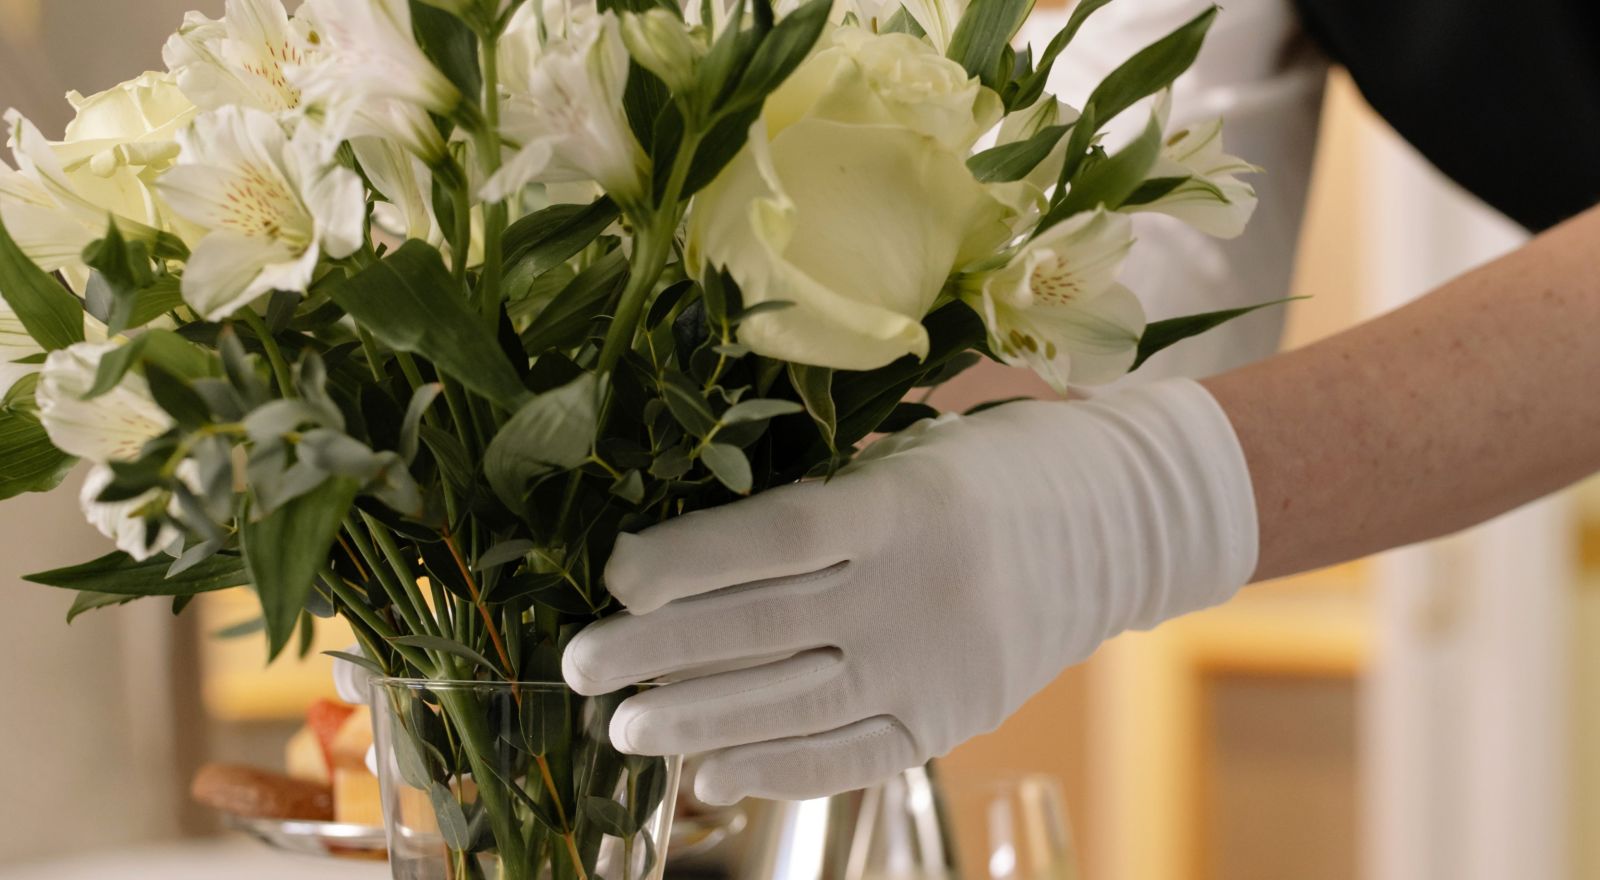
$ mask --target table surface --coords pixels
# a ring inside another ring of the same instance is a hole
[[[214,840],[139,847],[110,852],[10,866],[0,866],[0,880],[120,880],[124,878],[158,878],[162,880],[276,880],[389,880],[388,864],[328,859],[277,852],[244,837],[227,837]]]

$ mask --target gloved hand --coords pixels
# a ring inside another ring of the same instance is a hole
[[[614,715],[610,733],[619,749],[644,754],[706,753],[695,791],[706,802],[725,805],[746,796],[801,800],[868,785],[937,756],[996,726],[1067,666],[1084,659],[1107,637],[1224,601],[1250,578],[1256,563],[1257,527],[1251,484],[1241,449],[1224,412],[1201,386],[1175,379],[1083,403],[1023,402],[956,419],[925,423],[834,479],[786,486],[718,509],[696,512],[619,541],[605,572],[608,587],[631,611],[592,625],[575,637],[564,657],[564,677],[579,693],[595,694],[662,677],[674,682],[627,699]]]

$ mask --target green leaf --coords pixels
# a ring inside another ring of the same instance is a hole
[[[676,372],[667,372],[660,387],[660,392],[671,413],[683,428],[696,437],[705,437],[717,426],[717,419],[699,388],[684,375]]]
[[[563,204],[553,205],[522,218],[506,229],[503,241],[507,278],[516,273],[536,276],[566,262],[588,245],[616,220],[620,213],[616,203],[603,197],[586,206]]]
[[[1080,0],[1074,7],[1067,23],[1051,40],[1039,58],[1035,69],[1019,83],[1016,91],[1007,102],[1007,110],[1032,106],[1042,95],[1054,62],[1063,50],[1070,44],[1090,15],[1112,0]]]
[[[1126,199],[1140,188],[1159,156],[1163,135],[1159,120],[1152,116],[1142,134],[1113,156],[1086,167],[1073,181],[1064,198],[1051,208],[1041,220],[1035,235],[1074,214],[1103,206],[1108,210],[1117,210]]]
[[[318,487],[284,504],[268,516],[256,522],[245,521],[240,528],[241,541],[251,581],[257,590],[268,627],[270,656],[274,658],[287,645],[308,595],[361,485],[356,480],[335,477],[325,481]]]
[[[361,654],[339,651],[323,651],[324,655],[350,663],[357,666],[378,677],[384,677],[387,673],[377,662]]]
[[[416,388],[403,419],[399,441],[399,455],[408,465],[414,460],[419,448],[419,431],[426,412],[442,391],[443,387],[441,383],[429,383]]]
[[[172,374],[189,379],[197,379],[209,376],[212,371],[212,361],[203,350],[176,333],[163,329],[152,329],[138,335],[128,342],[108,352],[101,358],[94,381],[83,397],[84,401],[93,399],[115,388],[133,367],[145,362],[158,364]]]
[[[157,404],[174,419],[181,428],[188,431],[198,430],[210,421],[210,412],[208,404],[184,379],[152,363],[146,365],[146,377],[151,394]]]
[[[533,542],[525,539],[512,539],[495,544],[479,555],[472,565],[473,570],[483,572],[510,563],[522,560],[535,546]]]
[[[535,478],[549,473],[578,467],[589,458],[597,431],[601,381],[595,374],[585,373],[567,385],[534,397],[518,409],[491,441],[484,456],[484,472],[495,494],[513,511],[521,511],[528,483]]]
[[[1136,358],[1129,372],[1139,368],[1152,356],[1177,343],[1215,328],[1230,321],[1261,309],[1288,303],[1308,297],[1292,297],[1244,307],[1197,314],[1153,322],[1148,325],[1138,345]]]
[[[838,414],[832,393],[833,373],[831,369],[807,366],[791,363],[788,367],[790,380],[816,425],[830,451],[837,455],[836,437],[838,426]]]
[[[700,457],[718,480],[730,490],[741,495],[750,493],[752,486],[752,474],[749,462],[743,451],[737,447],[719,443],[710,443],[701,450]]]
[[[440,782],[434,781],[429,788],[430,798],[441,834],[446,844],[451,850],[467,850],[471,843],[471,835],[468,822],[461,804],[449,787]]]
[[[1192,65],[1218,12],[1218,7],[1213,6],[1172,32],[1134,55],[1101,81],[1085,104],[1082,117],[1069,138],[1063,178],[1070,179],[1075,173],[1093,137],[1099,129],[1136,102],[1165,88]]]
[[[38,374],[30,374],[21,378],[8,389],[0,405],[0,500],[26,493],[48,491],[59,486],[77,459],[56,449],[39,420],[34,395]]]
[[[645,489],[641,473],[637,470],[630,470],[615,480],[609,489],[610,493],[632,504],[636,505],[643,500]]]
[[[418,44],[435,65],[460,91],[466,101],[476,101],[482,89],[482,80],[477,50],[477,39],[465,22],[441,10],[413,0],[410,4],[413,28]]]
[[[162,275],[149,284],[135,291],[132,308],[127,320],[126,328],[130,329],[143,327],[158,318],[184,304],[181,293],[181,281],[177,275]]]
[[[506,409],[514,410],[528,395],[490,328],[468,306],[466,289],[449,274],[437,250],[422,241],[412,240],[384,259],[333,288],[330,295],[350,316],[390,348],[420,355],[472,390]]]
[[[85,613],[102,608],[127,604],[142,597],[87,591],[80,591],[75,597],[66,617],[66,621],[69,625],[78,617]]]
[[[184,596],[242,586],[249,582],[244,562],[240,557],[218,554],[168,578],[173,561],[161,554],[141,563],[120,552],[115,552],[86,563],[25,576],[23,580],[47,586],[138,598],[146,596]]]
[[[718,109],[724,114],[731,115],[742,109],[761,106],[769,96],[813,50],[827,23],[832,0],[810,0],[785,16],[772,27],[755,51],[743,73],[739,85],[732,98]]]
[[[625,255],[618,249],[610,252],[582,271],[555,296],[547,306],[534,317],[527,330],[520,335],[524,349],[530,353],[541,354],[551,349],[572,347],[583,340],[589,328],[601,315],[606,305],[626,282],[628,265]]]
[[[998,91],[1003,85],[1000,61],[1003,53],[1034,7],[1034,0],[974,0],[962,16],[953,35],[946,56],[963,65],[970,76],[978,77],[985,86]]]
[[[125,240],[116,222],[110,222],[105,238],[88,246],[83,253],[84,263],[97,271],[95,277],[102,282],[105,295],[109,298],[104,314],[100,315],[111,335],[121,333],[130,325],[139,291],[154,282],[149,247],[143,242]]]
[[[54,351],[84,340],[84,311],[82,305],[74,295],[30,260],[20,249],[0,221],[0,295],[15,314],[29,335],[46,351]]]
[[[638,828],[627,808],[615,801],[608,798],[589,796],[582,798],[582,808],[584,815],[606,834],[622,838],[629,838],[637,832]]]
[[[658,479],[673,480],[680,478],[689,472],[692,467],[693,463],[686,450],[681,447],[674,446],[665,450],[655,458],[649,469],[650,474]]]
[[[793,401],[774,399],[752,399],[735,404],[721,416],[722,424],[735,424],[743,422],[756,422],[805,411],[805,407]]]
[[[938,418],[940,413],[937,409],[926,404],[913,402],[902,402],[897,405],[886,419],[878,426],[877,430],[882,432],[891,433],[900,431],[910,427],[920,421]]]
[[[1046,127],[1027,139],[999,146],[977,153],[967,160],[968,168],[980,183],[1010,182],[1023,179],[1048,157],[1063,135],[1072,128],[1071,123]]]
[[[493,673],[499,674],[504,672],[487,658],[478,652],[463,644],[449,639],[426,635],[406,635],[389,638],[388,641],[392,644],[449,654],[476,664]]]

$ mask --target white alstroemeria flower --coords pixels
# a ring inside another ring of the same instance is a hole
[[[1099,210],[1078,214],[1054,226],[1024,245],[1003,268],[971,281],[963,298],[985,318],[991,351],[1007,364],[1029,367],[1058,391],[1065,391],[1069,383],[1092,384],[1108,381],[1126,373],[1133,361],[1146,323],[1139,299],[1115,280],[1133,241],[1129,217]]]
[[[305,291],[322,254],[341,259],[359,249],[364,240],[365,204],[363,188],[357,174],[328,160],[318,133],[303,125],[291,140],[274,117],[250,108],[225,108],[199,117],[184,138],[180,163],[158,181],[160,192],[178,214],[209,231],[194,248],[182,278],[183,299],[207,320],[218,320],[272,290]]]
[[[4,300],[0,298],[0,397],[4,396],[16,382],[25,376],[38,370],[38,366],[16,362],[37,355],[43,351],[26,330],[14,312]]]
[[[144,379],[130,371],[115,388],[88,401],[81,398],[92,389],[102,357],[119,346],[117,342],[82,342],[51,352],[41,370],[36,395],[40,419],[53,445],[64,452],[95,463],[136,459],[145,443],[171,429],[174,421],[155,402]]]
[[[182,538],[182,534],[168,522],[163,522],[152,537],[142,514],[150,505],[160,502],[163,492],[159,489],[151,489],[133,498],[114,502],[99,502],[98,497],[113,481],[114,475],[109,465],[97,464],[89,470],[79,494],[80,506],[88,523],[114,542],[117,549],[137,560],[143,561],[161,552]]]
[[[288,70],[303,63],[314,49],[303,23],[291,20],[281,0],[227,0],[223,18],[215,21],[195,11],[188,14],[178,32],[168,39],[162,55],[184,93],[202,109],[211,110],[226,106],[248,106],[274,114],[295,110],[301,105],[301,92],[288,78]]]
[[[1168,136],[1156,165],[1149,174],[1151,181],[1166,178],[1189,178],[1157,199],[1130,209],[1157,212],[1172,216],[1207,234],[1226,239],[1236,237],[1242,233],[1255,209],[1258,200],[1253,186],[1237,179],[1235,175],[1261,172],[1260,168],[1224,152],[1221,133],[1223,122],[1221,118],[1182,129]]]
[[[391,234],[423,240],[438,246],[444,242],[444,236],[432,207],[432,174],[424,162],[390,139],[377,137],[360,137],[350,141],[357,160],[375,190],[385,201],[378,201],[374,207],[375,225]]]
[[[903,4],[907,12],[925,32],[930,43],[942,55],[947,51],[956,29],[968,5],[967,0],[906,0]]]
[[[642,13],[625,13],[621,20],[621,32],[625,45],[638,64],[658,77],[674,92],[686,92],[695,85],[697,65],[709,48],[679,17],[664,9],[655,8]]]
[[[105,177],[91,168],[94,158],[107,152],[107,141],[99,139],[81,145],[49,143],[32,123],[13,109],[4,114],[15,169],[0,162],[0,217],[23,252],[46,271],[67,270],[73,281],[82,281],[81,258],[84,247],[103,237],[113,217],[126,236],[135,238],[148,237],[163,226],[163,210],[147,182],[149,167],[130,164],[115,165]],[[170,158],[161,157],[158,168],[170,162]],[[135,150],[122,155],[131,160]]]
[[[484,186],[483,197],[490,202],[504,200],[531,182],[598,181],[613,198],[624,204],[642,197],[648,159],[630,129],[622,103],[630,59],[616,14],[580,6],[563,13],[558,0],[548,2],[541,21],[533,0],[516,12],[502,40],[501,90],[504,96],[502,133],[517,151]]]
[[[336,115],[346,108],[353,110],[363,103],[384,97],[448,117],[463,101],[459,90],[434,66],[415,41],[408,0],[308,0],[297,15],[310,21],[321,48],[315,59],[288,71],[290,81],[302,90],[304,102],[333,108]]]

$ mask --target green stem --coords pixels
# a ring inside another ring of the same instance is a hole
[[[615,317],[604,342],[598,364],[598,372],[604,375],[612,370],[633,342],[646,301],[660,278],[672,249],[678,222],[682,214],[681,198],[701,137],[698,132],[690,131],[683,136],[659,204],[646,223],[635,223],[638,231],[628,284],[624,291]]]
[[[502,239],[508,220],[508,210],[504,201],[485,204],[484,223],[484,262],[478,285],[478,304],[483,317],[491,323],[496,320],[502,295],[501,284],[503,268]],[[498,45],[496,39],[486,38],[479,42],[484,84],[484,107],[486,123],[477,139],[478,152],[484,179],[490,179],[500,168],[502,145],[499,131],[500,107],[498,88]]]
[[[286,398],[292,399],[298,397],[292,378],[292,374],[275,339],[262,318],[249,308],[244,308],[239,311],[246,323],[254,332],[264,347],[281,395]]]
[[[359,515],[388,562],[393,573],[403,587],[419,618],[422,633],[436,636],[444,635],[417,586],[418,579],[409,561],[395,542],[388,529],[364,512],[359,511]]]

